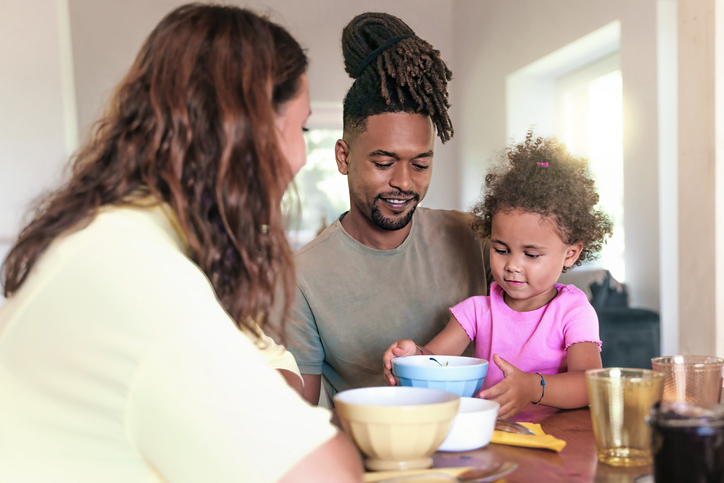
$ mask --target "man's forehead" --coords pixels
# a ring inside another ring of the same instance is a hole
[[[354,144],[361,143],[369,148],[390,150],[397,146],[414,146],[419,147],[426,146],[425,151],[433,149],[435,134],[431,119],[426,115],[414,113],[397,112],[379,114],[368,117],[364,131],[354,133],[347,141]]]

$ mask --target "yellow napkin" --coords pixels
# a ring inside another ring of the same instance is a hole
[[[417,475],[421,475],[421,479],[416,479],[414,483],[425,483],[429,481],[430,483],[447,482],[451,480],[440,478],[436,478],[433,474],[444,474],[455,477],[472,468],[473,467],[452,467],[450,468],[437,468],[410,470],[382,471],[370,472],[366,472],[363,477],[363,483],[373,483],[388,479]],[[422,479],[422,475],[429,475],[428,478]]]
[[[524,422],[519,424],[521,424],[534,432],[534,435],[525,435],[495,430],[492,437],[491,443],[504,444],[516,446],[535,448],[547,449],[559,452],[565,447],[566,442],[555,437],[544,433],[540,424],[528,423]]]

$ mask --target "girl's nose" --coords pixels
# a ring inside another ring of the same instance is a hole
[[[515,258],[511,257],[506,263],[505,267],[506,271],[515,273],[520,272],[520,265]]]

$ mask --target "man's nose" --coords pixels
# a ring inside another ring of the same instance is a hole
[[[400,191],[405,192],[410,191],[412,186],[411,169],[407,162],[397,162],[393,170],[390,182],[391,187],[398,189]]]

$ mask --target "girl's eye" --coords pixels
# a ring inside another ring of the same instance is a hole
[[[309,132],[309,128],[305,127],[302,127],[302,131],[306,133],[307,132]]]
[[[500,249],[496,248],[494,248],[495,252],[499,254],[506,254],[507,252],[507,250]]]
[[[541,255],[537,254],[526,254],[527,257],[532,258],[534,259],[539,257]]]

